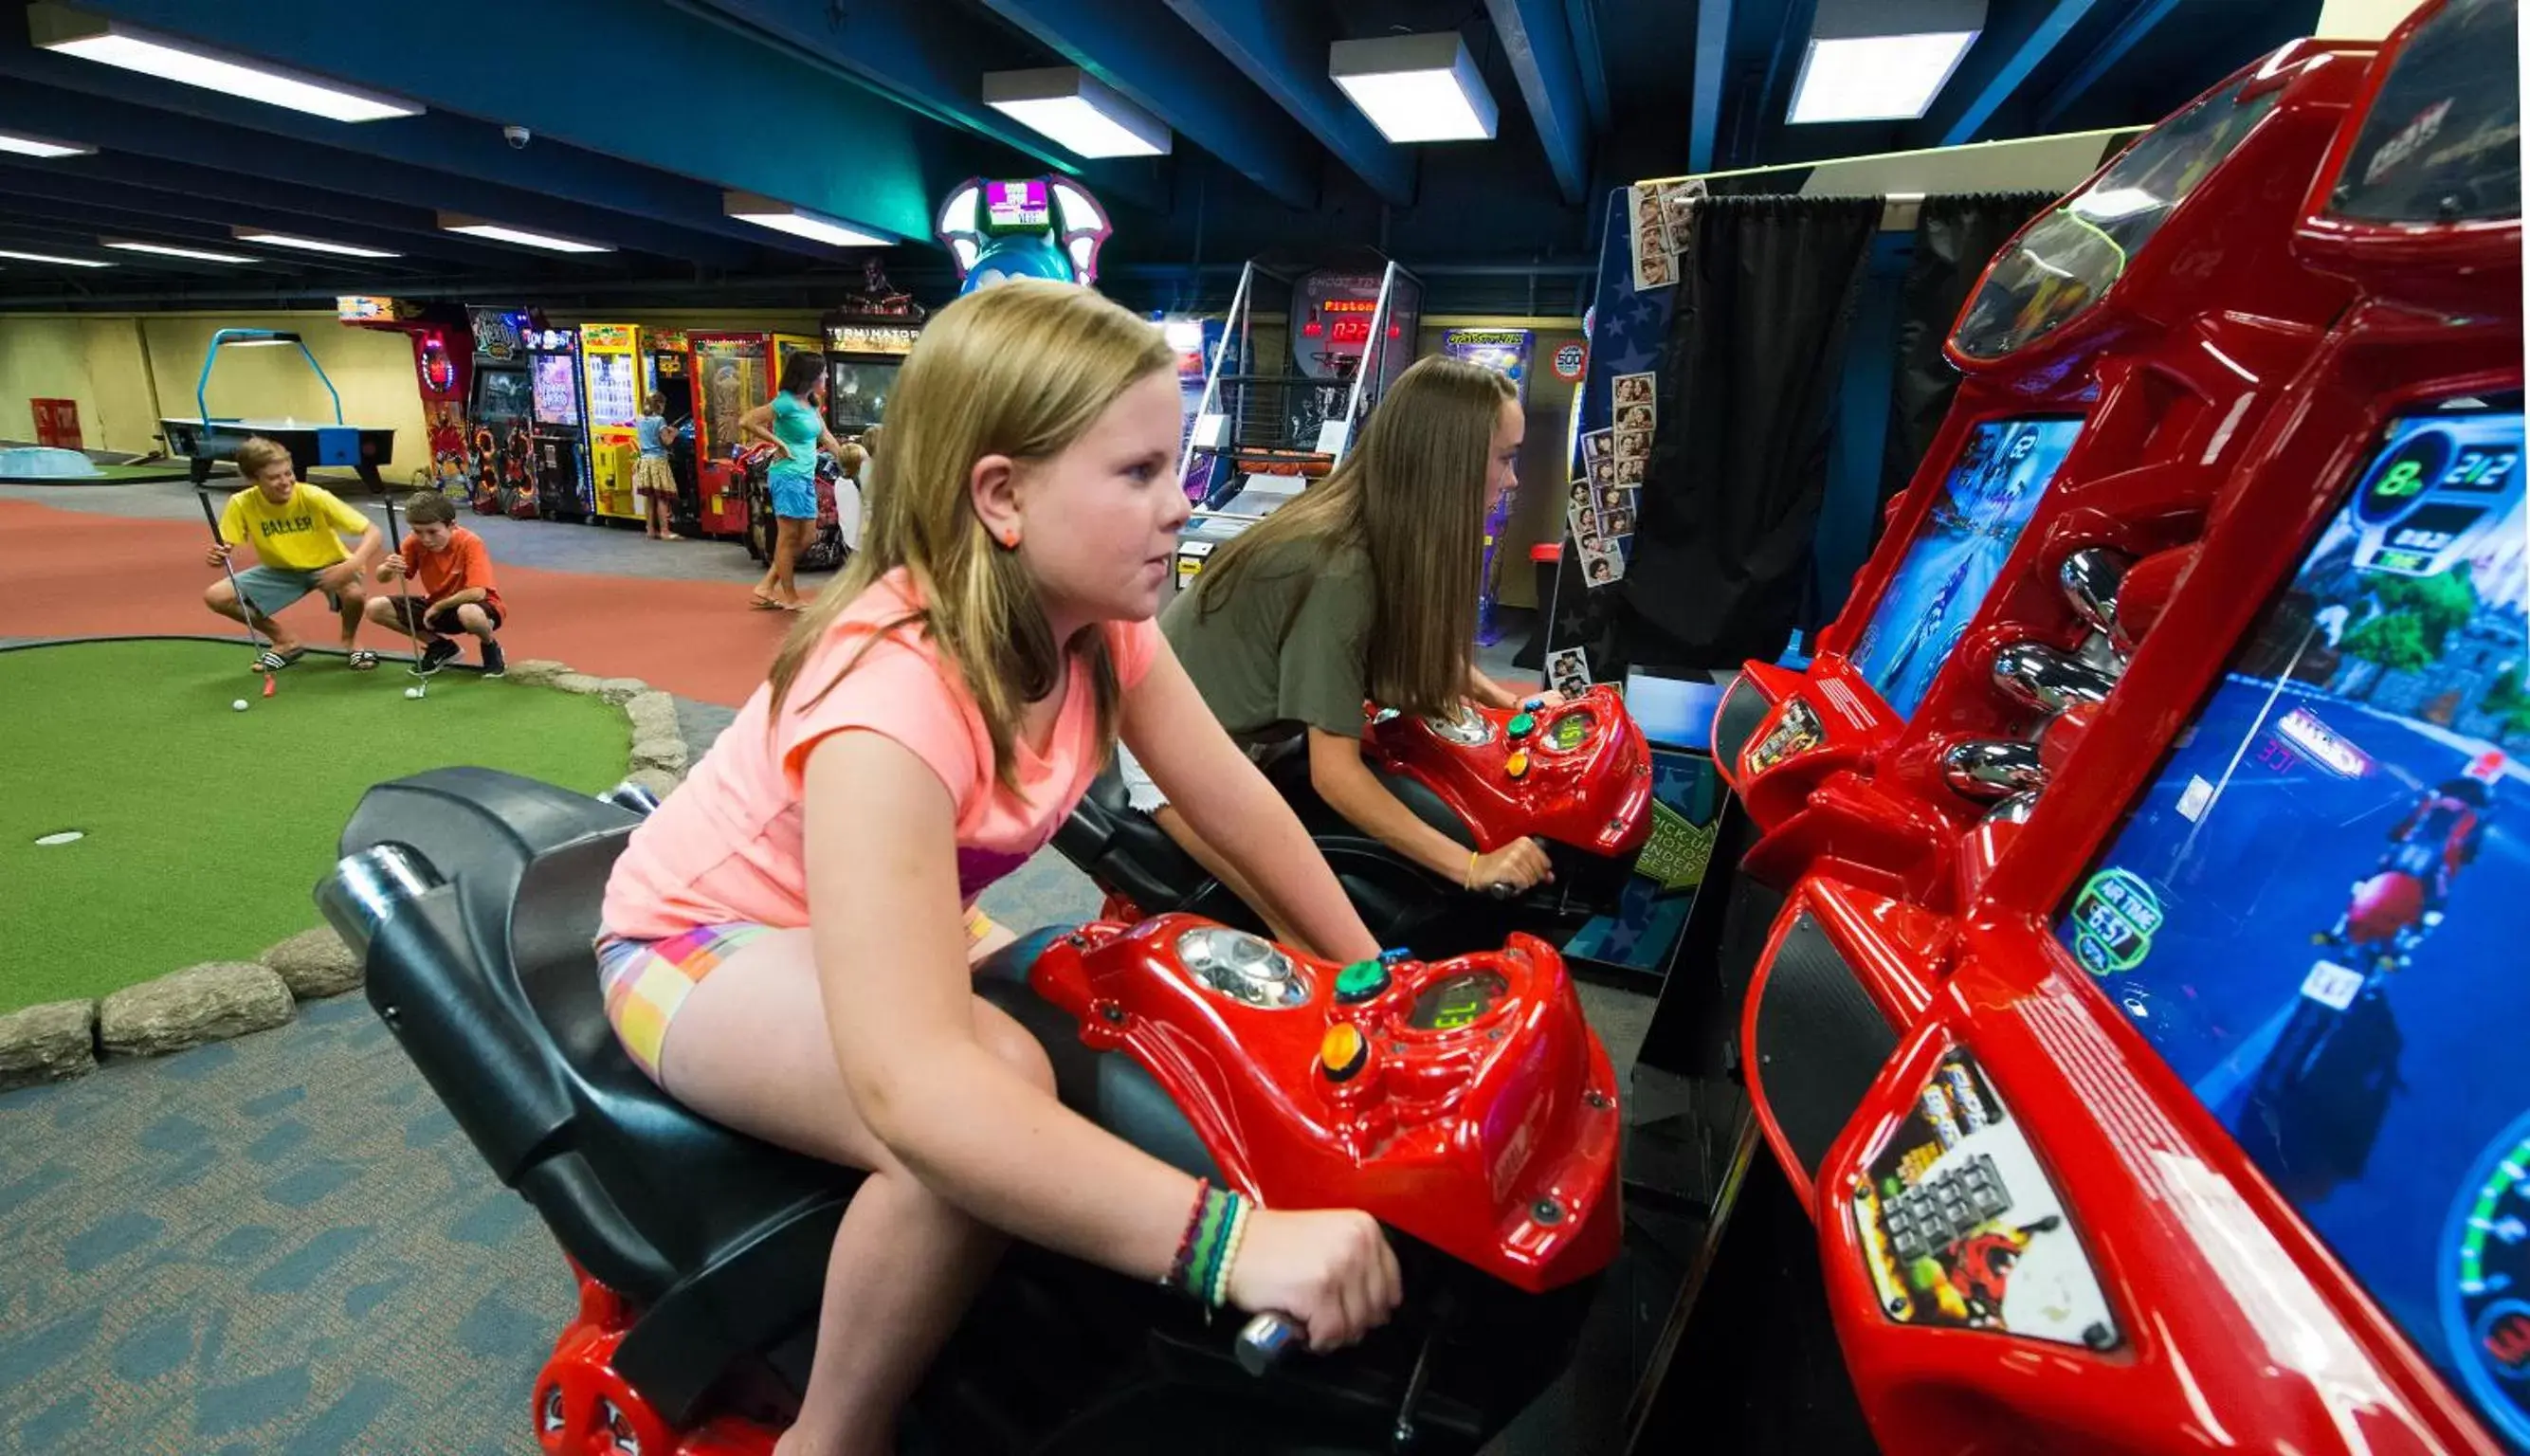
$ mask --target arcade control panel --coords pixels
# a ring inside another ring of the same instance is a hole
[[[1450,719],[1415,717],[1390,710],[1375,712],[1365,733],[1365,751],[1382,765],[1429,786],[1474,831],[1479,847],[1489,852],[1521,835],[1537,836],[1613,858],[1638,851],[1649,834],[1652,767],[1648,745],[1612,685],[1601,685],[1552,707],[1498,709],[1463,703]]]
[[[1614,1258],[1622,1234],[1615,1175],[1621,1125],[1614,1070],[1586,1022],[1561,956],[1541,939],[1515,934],[1504,949],[1425,964],[1397,953],[1339,967],[1193,916],[1173,913],[1130,927],[1096,923],[1056,943],[1029,972],[1032,988],[1076,1019],[1086,1045],[1131,1054],[1186,1111],[1228,1181],[1275,1206],[1361,1206],[1385,1223],[1518,1288],[1539,1293],[1599,1271]]]

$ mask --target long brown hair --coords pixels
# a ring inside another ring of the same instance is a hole
[[[882,575],[905,568],[923,605],[869,638],[916,624],[963,679],[992,740],[997,781],[1016,787],[1015,748],[1023,711],[1062,683],[1065,652],[1092,677],[1102,754],[1114,735],[1121,694],[1100,623],[1058,644],[1019,555],[997,548],[970,504],[969,481],[974,463],[991,454],[1023,463],[1047,460],[1069,447],[1131,385],[1155,371],[1173,368],[1175,357],[1156,326],[1082,287],[1021,278],[967,295],[931,317],[907,361],[891,402],[886,485],[865,493],[863,542],[845,574],[796,622],[770,672],[772,715],[777,718],[806,660],[844,611]],[[858,664],[867,643],[809,700],[812,705]]]
[[[1196,610],[1206,617],[1226,603],[1240,579],[1259,570],[1294,573],[1316,570],[1338,548],[1355,546],[1367,558],[1375,604],[1366,649],[1369,696],[1382,706],[1424,715],[1445,712],[1465,694],[1481,579],[1482,518],[1492,443],[1503,404],[1517,398],[1508,378],[1489,368],[1437,357],[1419,361],[1402,374],[1370,416],[1358,443],[1330,476],[1222,548],[1196,580]]]

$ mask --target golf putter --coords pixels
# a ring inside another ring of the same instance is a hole
[[[417,621],[412,608],[409,588],[412,563],[407,559],[404,571],[397,573],[401,612],[412,652],[413,660],[409,672],[417,679],[418,693],[426,697],[427,674],[423,668],[422,649],[417,637]],[[391,552],[401,553],[403,536],[397,523],[394,498],[390,494],[385,501]]]
[[[241,621],[250,647],[258,658],[263,650],[252,625],[253,608],[240,588],[233,566],[224,551],[221,564],[241,612]],[[196,494],[216,547],[228,545],[221,534],[218,517],[206,493],[197,489]],[[265,671],[262,696],[269,698],[277,693],[274,673]]]

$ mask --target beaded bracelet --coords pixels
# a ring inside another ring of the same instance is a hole
[[[1227,1305],[1230,1277],[1242,1245],[1254,1207],[1242,1199],[1236,1202],[1227,1239],[1217,1265],[1217,1271],[1209,1292],[1209,1303],[1217,1308]]]
[[[1212,1188],[1207,1181],[1201,1183],[1181,1255],[1167,1282],[1201,1301],[1216,1307],[1225,1301],[1230,1263],[1249,1205],[1242,1196],[1231,1190]]]
[[[1190,1266],[1193,1260],[1203,1215],[1212,1192],[1208,1179],[1199,1178],[1191,1215],[1163,1283],[1180,1288],[1185,1287]]]

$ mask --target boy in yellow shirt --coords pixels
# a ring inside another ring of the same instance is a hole
[[[341,639],[351,670],[374,670],[377,654],[354,644],[365,608],[363,569],[382,543],[382,531],[362,514],[322,488],[297,481],[288,449],[271,440],[255,436],[240,444],[235,463],[250,485],[230,497],[219,525],[221,543],[208,549],[207,565],[223,566],[237,544],[252,543],[260,563],[236,573],[234,591],[226,576],[207,589],[203,601],[214,612],[263,632],[271,644],[254,662],[253,671],[272,672],[296,662],[307,647],[274,618],[279,611],[312,591],[321,592],[340,619]],[[347,551],[343,539],[346,533],[358,537]]]

